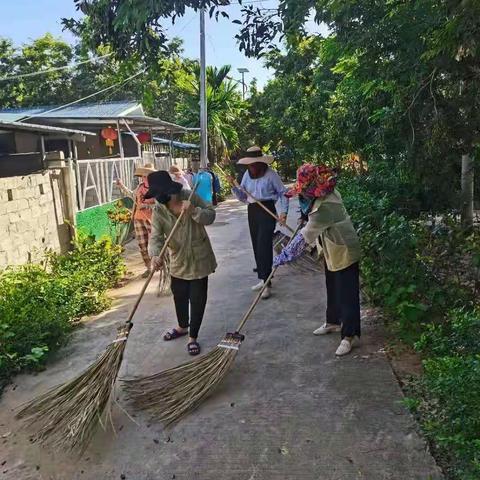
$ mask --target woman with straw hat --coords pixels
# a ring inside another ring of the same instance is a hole
[[[182,184],[173,181],[169,173],[165,171],[159,171],[148,175],[149,190],[145,198],[154,198],[156,202],[153,212],[152,223],[152,232],[149,245],[152,268],[156,270],[162,267],[163,259],[157,256],[182,210],[186,215],[175,232],[169,244],[171,281],[171,289],[173,294],[178,324],[163,336],[166,342],[189,334],[187,350],[190,355],[199,355],[200,346],[197,340],[207,301],[208,285],[208,276],[215,271],[217,264],[205,226],[213,223],[216,215],[213,206],[202,200],[197,194],[193,193],[189,202],[190,191],[182,189]]]
[[[261,149],[256,145],[248,149],[244,157],[239,160],[238,164],[247,166],[247,170],[244,174],[239,188],[235,187],[235,182],[233,178],[229,178],[234,193],[239,200],[248,204],[248,220],[250,233],[256,264],[256,271],[260,282],[252,287],[253,292],[261,290],[272,269],[273,253],[273,237],[276,225],[276,221],[255,202],[259,201],[276,215],[276,202],[279,202],[280,218],[283,224],[286,220],[288,209],[288,199],[285,195],[287,190],[277,173],[268,166],[274,161],[272,156],[264,155]],[[268,299],[271,294],[271,284],[263,290],[262,299]],[[245,191],[249,192],[252,196],[246,195]]]
[[[154,205],[154,200],[144,198],[149,189],[148,179],[148,175],[155,171],[154,164],[148,163],[142,166],[137,166],[134,172],[134,177],[140,177],[140,182],[137,188],[132,191],[127,188],[119,178],[117,184],[123,193],[134,200],[133,218],[135,234],[144,263],[147,269],[142,276],[146,278],[150,272],[150,258],[148,254],[148,244],[151,228],[152,209]]]
[[[170,167],[169,172],[175,182],[181,183],[184,189],[188,190],[192,190],[189,183],[185,176],[184,172],[175,164],[174,164]]]
[[[286,194],[290,197],[299,194],[302,217],[308,219],[305,226],[274,261],[274,267],[296,260],[309,245],[317,245],[324,254],[327,298],[326,322],[312,333],[316,335],[323,335],[334,332],[341,332],[341,342],[336,351],[337,357],[350,353],[355,340],[360,337],[359,267],[360,245],[356,231],[346,211],[340,194],[335,188],[337,177],[335,171],[327,167],[305,164],[297,170],[297,184]]]

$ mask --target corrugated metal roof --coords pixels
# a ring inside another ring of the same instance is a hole
[[[49,126],[43,125],[39,125],[0,119],[0,129],[9,130],[19,130],[36,132],[41,133],[66,134],[67,136],[74,135],[95,136],[95,133],[80,130]]]
[[[55,110],[58,107],[52,106],[42,106],[29,108],[7,109],[0,109],[0,119],[17,121],[23,119],[34,116],[34,118],[110,118],[134,116],[144,116],[143,106],[138,101],[111,101],[113,102],[95,103],[89,103],[73,105]],[[50,112],[44,114],[41,112]]]
[[[33,115],[42,111],[42,109],[36,108],[30,109],[0,109],[0,120],[9,121],[19,121],[23,118],[25,118],[28,116]]]

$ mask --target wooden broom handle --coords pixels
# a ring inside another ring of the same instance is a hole
[[[139,294],[125,323],[126,325],[131,327],[133,325],[132,320],[149,284],[155,273],[155,270],[152,269],[143,286]],[[177,219],[162,248],[158,256],[163,257],[167,249],[172,238],[179,226],[181,221],[185,213],[186,212],[182,211]],[[188,198],[190,202],[192,198],[198,185],[197,181]]]
[[[294,229],[293,229],[286,224],[283,224],[278,216],[276,215],[264,205],[261,201],[257,199],[247,190],[243,187],[234,179],[234,183],[236,187],[248,196],[266,212],[275,219],[292,233],[294,233]],[[218,164],[214,165],[224,174],[222,175],[228,176]]]
[[[276,271],[277,271],[278,267],[274,267],[272,271],[268,278],[264,282],[264,284],[251,305],[243,317],[237,328],[236,332],[240,332],[249,318],[255,308],[260,300],[262,295],[264,291],[268,286]],[[299,224],[295,230],[291,229],[293,233],[287,245],[288,246],[300,229],[302,224]]]

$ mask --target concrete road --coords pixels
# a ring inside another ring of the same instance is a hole
[[[80,372],[99,355],[115,335],[115,327],[126,318],[129,306],[140,288],[142,280],[137,279],[115,292],[117,298],[111,311],[88,321],[75,334],[72,341],[41,374],[17,376],[14,385],[8,388],[0,402],[0,478],[11,480],[63,479],[106,480],[114,479],[141,480],[421,480],[442,478],[413,420],[401,404],[402,394],[383,351],[377,325],[365,325],[362,345],[349,357],[336,360],[334,353],[339,341],[338,336],[316,337],[310,333],[324,321],[325,299],[324,277],[320,274],[301,274],[284,267],[275,278],[272,298],[259,304],[245,330],[246,338],[231,373],[218,391],[195,412],[170,429],[165,430],[141,412],[132,411],[118,386],[119,407],[113,407],[116,433],[99,431],[82,459],[67,458],[61,452],[46,452],[31,444],[26,436],[19,433],[11,411],[21,403]],[[200,340],[205,352],[214,346],[228,330],[234,328],[254,297],[249,288],[256,281],[246,221],[246,209],[235,201],[229,201],[219,206],[217,221],[209,230],[219,262],[218,271],[211,277],[209,302]],[[158,298],[152,284],[137,314],[122,367],[121,376],[152,373],[188,360],[184,339],[168,343],[162,342],[162,333],[175,323],[172,298]],[[129,266],[141,273],[141,263],[133,243],[129,248]],[[121,409],[133,415],[133,423]]]

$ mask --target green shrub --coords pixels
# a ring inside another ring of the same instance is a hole
[[[480,309],[471,310],[461,309],[451,311],[440,323],[427,325],[425,331],[421,336],[415,347],[420,351],[431,356],[462,355],[476,355],[480,354]]]
[[[424,362],[424,374],[417,386],[415,392],[418,398],[417,402],[410,402],[414,409],[420,416],[420,421],[425,434],[433,443],[436,455],[442,465],[451,479],[460,480],[477,480],[480,476],[480,411],[479,407],[480,389],[480,355],[468,355],[466,356],[448,356],[429,359]]]
[[[15,372],[25,368],[31,368],[43,363],[48,353],[56,350],[67,341],[73,322],[82,316],[100,312],[110,304],[106,294],[107,290],[116,284],[124,273],[125,269],[121,256],[121,247],[113,244],[107,239],[96,241],[92,238],[81,235],[75,239],[72,251],[64,255],[48,253],[43,266],[30,264],[19,267],[9,268],[0,273],[0,378],[4,380]]]
[[[394,211],[392,201],[387,193],[378,191],[374,194],[367,189],[365,177],[347,178],[341,180],[339,187],[344,199],[345,204],[359,233],[362,247],[361,271],[362,275],[362,288],[369,301],[384,308],[397,325],[400,335],[410,342],[417,340],[421,327],[421,323],[425,318],[434,302],[436,291],[430,281],[426,267],[418,258],[418,240],[419,228],[415,222]]]
[[[410,409],[417,413],[424,432],[431,441],[437,458],[451,479],[460,480],[472,480],[480,478],[480,308],[472,308],[478,303],[480,259],[480,242],[478,232],[467,235],[461,226],[456,215],[419,215],[418,204],[425,204],[412,182],[400,176],[395,180],[390,172],[377,172],[366,176],[341,178],[339,185],[346,206],[360,234],[363,256],[361,263],[362,289],[368,300],[382,307],[395,331],[402,340],[412,343],[426,357],[423,376],[412,384],[411,396],[404,401]]]
[[[5,376],[21,368],[34,365],[40,361],[48,351],[54,350],[64,343],[71,327],[68,306],[63,301],[63,291],[62,284],[56,281],[52,276],[39,266],[28,265],[20,268],[7,270],[0,275],[0,371]]]

